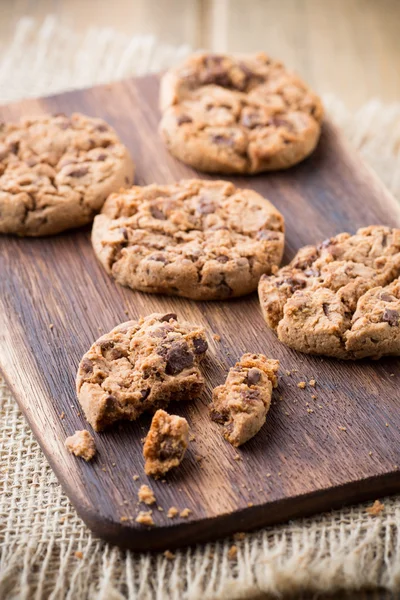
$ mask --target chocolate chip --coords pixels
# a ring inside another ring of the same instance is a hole
[[[262,230],[257,233],[256,239],[261,240],[271,240],[269,241],[275,240],[279,240],[280,238],[279,234],[276,232],[271,231],[267,230]]]
[[[140,391],[141,397],[140,396],[140,401],[142,401],[146,400],[150,393],[151,389],[152,388],[148,388]]]
[[[336,244],[337,242],[336,240],[332,238],[328,238],[321,243],[319,244],[318,249],[324,249],[328,248],[328,247]]]
[[[387,322],[391,327],[398,326],[399,324],[399,313],[397,310],[385,308],[382,318],[382,322]]]
[[[242,119],[241,120],[242,125],[250,129],[252,129],[264,125],[263,121],[262,123],[262,118],[260,118],[260,115],[254,112],[255,113],[247,113],[242,115]]]
[[[327,316],[328,318],[329,314],[329,305],[327,303],[323,303],[322,305],[322,309],[326,317]]]
[[[181,458],[183,451],[183,446],[175,445],[171,440],[167,439],[162,442],[161,447],[158,454],[159,459],[163,461],[168,460],[172,458]]]
[[[168,322],[172,319],[173,320],[177,320],[177,314],[175,313],[168,313],[157,319],[161,322]]]
[[[102,153],[98,155],[96,160],[102,162],[106,160],[107,158],[107,154],[103,153]]]
[[[272,125],[276,127],[284,127],[290,130],[294,129],[293,128],[292,124],[286,120],[280,117],[276,116],[274,117],[273,117],[268,121],[268,125]]]
[[[204,199],[200,199],[197,205],[197,211],[201,214],[210,214],[215,212],[216,211],[216,207],[214,203],[212,201]]]
[[[104,132],[108,131],[108,126],[104,124],[100,124],[95,127],[95,128],[97,131]]]
[[[82,167],[72,171],[69,173],[67,174],[71,177],[78,178],[85,176],[89,171],[90,170],[86,167]]]
[[[9,151],[14,154],[17,154],[19,149],[19,142],[13,142],[9,144]]]
[[[128,176],[125,176],[124,180],[127,185],[128,185],[130,181]]]
[[[178,341],[172,343],[166,354],[166,365],[165,372],[169,375],[174,375],[179,373],[185,369],[193,366],[194,360],[193,355],[185,341]]]
[[[302,279],[299,279],[295,277],[288,277],[283,280],[283,281],[278,283],[278,285],[280,284],[281,285],[285,284],[289,285],[292,292],[292,293],[305,287],[306,287],[306,281]]]
[[[125,240],[128,240],[128,232],[126,228],[120,228],[120,231],[123,236]]]
[[[240,395],[245,402],[251,402],[259,400],[260,396],[259,391],[256,389],[248,389],[250,390],[242,391]]]
[[[153,218],[160,220],[166,220],[167,217],[166,216],[161,209],[160,209],[156,206],[150,206],[150,211]]]
[[[150,260],[163,263],[163,264],[167,264],[168,262],[168,261],[164,255],[160,253],[159,254],[155,254],[148,257],[148,260]]]
[[[114,347],[114,342],[110,341],[101,341],[99,344],[100,349],[103,351],[109,350],[110,349]]]
[[[107,412],[111,412],[115,409],[115,405],[119,402],[117,402],[117,399],[113,394],[112,396],[111,394],[107,396],[105,400],[105,411]]]
[[[211,420],[215,422],[220,424],[224,424],[227,420],[228,416],[214,409],[210,409],[210,416]]]
[[[124,356],[123,352],[120,350],[116,348],[113,348],[110,353],[110,359],[112,360],[116,360]]]
[[[207,341],[200,337],[198,338],[193,338],[193,342],[194,350],[195,354],[202,354],[206,352],[208,348],[208,344]]]
[[[380,299],[386,302],[392,302],[396,300],[394,297],[386,292],[382,292],[380,295]]]
[[[261,377],[261,373],[259,369],[255,368],[252,368],[248,371],[247,376],[247,385],[253,385],[257,384]]]
[[[88,374],[93,372],[93,362],[86,358],[84,358],[81,363],[81,368]]]
[[[177,117],[177,123],[179,126],[185,123],[192,123],[193,121],[193,119],[187,115],[186,114],[182,114]]]
[[[220,255],[216,257],[216,259],[217,261],[223,264],[229,261],[229,257],[228,257],[224,255]]]
[[[213,134],[211,137],[212,142],[218,145],[233,146],[234,146],[235,142],[235,140],[231,137],[219,134]]]

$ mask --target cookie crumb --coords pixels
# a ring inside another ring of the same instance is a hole
[[[49,328],[51,331],[54,327],[54,324],[52,323],[49,324]]]
[[[133,474],[133,480],[136,481],[139,479],[139,475],[135,474],[134,476]]]
[[[382,503],[378,500],[376,500],[373,504],[372,506],[366,508],[366,512],[370,515],[373,516],[378,516],[384,509],[384,504]]]
[[[373,453],[371,452],[373,451],[369,451],[368,454],[370,456],[372,456]]]
[[[140,511],[138,515],[135,520],[136,522],[141,524],[150,526],[154,526],[155,524],[152,517],[152,512],[151,510],[149,511]]]
[[[82,430],[76,431],[74,435],[68,437],[65,441],[65,445],[69,452],[75,455],[75,456],[83,458],[85,461],[89,461],[95,456],[96,452],[96,448],[95,443],[93,438],[87,430]]]
[[[238,461],[242,460],[241,456],[237,454],[232,458],[236,461]]]
[[[191,442],[196,440],[196,436],[193,434],[189,434],[189,441],[191,441]]]
[[[385,426],[388,427],[389,427],[389,425],[386,421]]]
[[[316,380],[314,379],[310,379],[309,382],[308,382],[311,387],[315,387],[316,385]]]
[[[182,518],[188,518],[189,516],[192,512],[189,508],[184,508],[180,513],[179,517],[180,516]]]
[[[129,519],[129,517],[127,516],[121,516],[120,519],[121,522],[127,522]]]
[[[170,507],[167,513],[167,517],[169,518],[173,518],[177,516],[179,513],[178,509],[174,506]]]
[[[64,411],[60,414],[60,418],[63,419],[65,418],[65,412]]]
[[[342,431],[346,432],[347,430],[347,428],[343,426],[338,426],[338,428],[341,432]]]
[[[222,341],[221,340],[221,336],[218,334],[213,334],[213,339],[218,342]]]
[[[232,560],[236,558],[237,556],[238,550],[236,545],[232,545],[229,549],[227,555],[229,560]]]
[[[175,558],[175,554],[170,551],[171,550],[166,550],[164,553],[164,557],[168,559],[169,560],[173,560]]]
[[[149,486],[143,484],[140,488],[138,493],[138,497],[139,501],[144,503],[148,505],[153,505],[156,501],[156,499],[152,490]]]
[[[287,376],[291,376],[291,371],[289,370],[287,370],[285,371]]]
[[[245,539],[246,535],[244,532],[238,532],[234,534],[233,537],[236,541],[241,541]]]
[[[164,511],[163,507],[159,506],[157,506],[158,511],[163,512]]]
[[[317,397],[314,393],[312,396],[311,394],[311,399],[316,400],[317,398]]]
[[[249,507],[253,507],[255,505],[251,502],[248,502],[247,506]]]
[[[301,382],[297,383],[297,387],[301,388],[299,389],[304,389],[306,386],[306,382],[304,381],[299,381]]]
[[[76,551],[74,554],[76,558],[81,559],[79,560],[83,559],[84,556],[82,552],[80,551]]]

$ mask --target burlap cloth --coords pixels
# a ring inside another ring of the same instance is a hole
[[[78,516],[63,492],[4,382],[0,379],[0,598],[53,599],[86,599],[195,600],[248,598],[269,593],[279,595],[354,589],[364,587],[381,587],[394,591],[400,591],[400,496],[383,499],[385,508],[379,517],[370,517],[362,505],[301,520],[249,534],[244,541],[238,542],[237,560],[229,560],[227,555],[232,539],[177,552],[175,560],[169,560],[161,554],[153,556],[120,551],[94,538]],[[50,19],[40,26],[26,19],[19,23],[12,47],[3,50],[0,55],[0,103],[31,95],[42,95],[73,87],[88,85],[161,68],[178,61],[190,49],[161,47],[151,38],[128,38],[111,30],[91,31],[80,38]],[[350,114],[337,99],[325,98],[326,108],[396,196],[400,199],[400,104],[388,106],[372,101],[355,114]]]

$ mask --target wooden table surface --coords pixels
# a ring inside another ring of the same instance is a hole
[[[49,14],[55,14],[62,23],[82,32],[91,26],[112,27],[129,35],[142,34],[154,34],[162,41],[173,44],[188,44],[195,48],[203,47],[219,51],[256,51],[260,49],[280,58],[297,71],[321,93],[332,93],[340,96],[350,108],[357,108],[372,97],[378,97],[387,102],[399,101],[400,97],[400,0],[272,0],[118,0],[118,6],[109,0],[0,0],[0,46],[11,38],[14,25],[20,17],[27,16],[42,19]]]

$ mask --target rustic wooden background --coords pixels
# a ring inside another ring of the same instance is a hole
[[[117,4],[109,0],[0,0],[0,46],[11,38],[14,26],[19,18],[27,15],[41,20],[48,14],[55,14],[62,23],[81,31],[90,26],[112,27],[129,35],[142,34],[154,34],[162,41],[174,44],[188,44],[195,48],[202,47],[220,51],[254,51],[262,49],[284,60],[321,93],[333,93],[341,97],[350,108],[356,108],[372,97],[378,97],[387,102],[400,100],[400,0],[278,0],[118,0]]]

